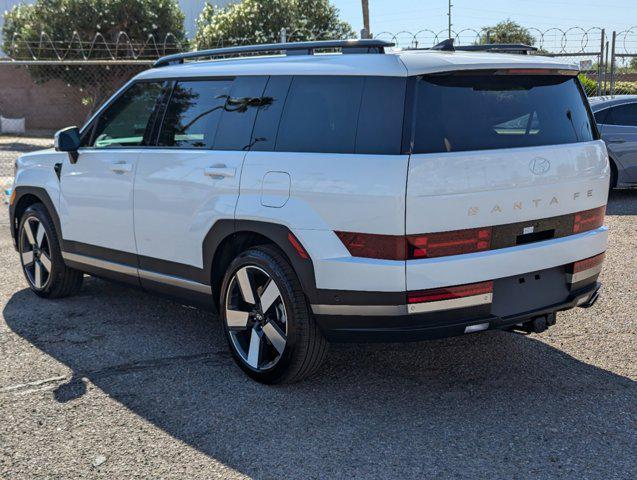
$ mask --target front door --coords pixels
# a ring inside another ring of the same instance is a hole
[[[61,173],[60,217],[64,239],[65,250],[107,260],[117,260],[122,258],[121,252],[133,261],[123,263],[136,263],[136,248],[133,224],[133,186],[137,161],[145,141],[146,131],[162,89],[161,82],[139,82],[132,85],[117,97],[90,126],[91,134],[86,135],[85,145],[79,150],[79,156],[76,163],[71,163],[70,159],[65,159]]]

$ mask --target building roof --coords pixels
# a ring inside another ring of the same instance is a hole
[[[376,76],[409,76],[461,70],[476,70],[510,68],[542,68],[578,70],[577,66],[552,58],[534,55],[519,55],[499,53],[456,51],[452,52],[433,50],[390,50],[383,54],[334,54],[258,56],[216,60],[187,62],[183,64],[174,64],[148,70],[139,75],[137,79],[150,79],[216,76],[229,75],[353,75]]]

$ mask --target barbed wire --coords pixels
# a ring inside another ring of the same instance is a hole
[[[111,42],[100,32],[96,32],[90,40],[84,39],[76,32],[68,40],[55,40],[45,32],[41,33],[38,40],[28,40],[15,33],[10,42],[4,49],[10,60],[86,60],[135,60],[154,59],[167,54],[186,50],[191,46],[187,43],[179,41],[171,32],[158,39],[151,33],[144,39],[131,39],[127,33],[122,31]],[[552,54],[598,54],[601,48],[602,34],[602,27],[583,28],[577,26],[566,29],[554,28],[543,30],[533,27],[528,28],[535,41],[535,46],[544,52]],[[429,29],[423,29],[416,32],[400,31],[396,33],[385,31],[375,34],[374,38],[391,41],[401,48],[428,48],[448,38],[448,29],[437,31]],[[219,47],[276,41],[280,40],[280,32],[265,33],[257,31],[253,37],[231,37],[218,40],[212,47]],[[620,55],[637,55],[637,25],[616,33],[616,53]],[[465,28],[451,33],[457,44],[486,43],[490,32],[486,29]],[[286,30],[285,40],[289,41],[326,39],[331,37],[329,32],[316,32],[308,30]],[[606,39],[610,38],[610,32],[606,31]]]

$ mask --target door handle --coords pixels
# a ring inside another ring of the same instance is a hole
[[[132,172],[132,164],[128,163],[124,161],[117,161],[119,162],[114,162],[112,163],[110,168],[112,172],[123,174]]]
[[[626,140],[620,137],[611,137],[607,139],[608,143],[614,144],[625,143]]]
[[[236,169],[227,167],[224,165],[217,166],[209,167],[204,168],[204,175],[208,176],[215,179],[230,178],[234,177],[236,173]]]

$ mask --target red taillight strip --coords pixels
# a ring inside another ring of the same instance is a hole
[[[493,281],[486,281],[477,283],[409,292],[407,294],[407,301],[409,305],[409,313],[419,313],[433,311],[453,309],[488,304],[492,302],[493,292]]]
[[[602,226],[604,221],[605,216],[606,206],[604,206],[593,209],[575,213],[573,217],[573,233],[580,233],[596,229]]]
[[[422,259],[473,253],[511,246],[515,246],[515,235],[509,230],[518,224],[506,224],[498,226],[409,235],[405,236],[336,231],[335,233],[353,257],[358,257],[391,260],[405,260]],[[603,225],[606,205],[598,208],[552,218],[561,225],[565,226],[561,231],[560,237],[581,233],[599,228]],[[503,230],[511,237],[511,244],[502,246]],[[524,224],[528,222],[517,222]]]
[[[576,283],[599,274],[601,271],[603,262],[605,257],[605,253],[602,253],[595,256],[575,262],[568,268],[567,279],[569,283]]]

